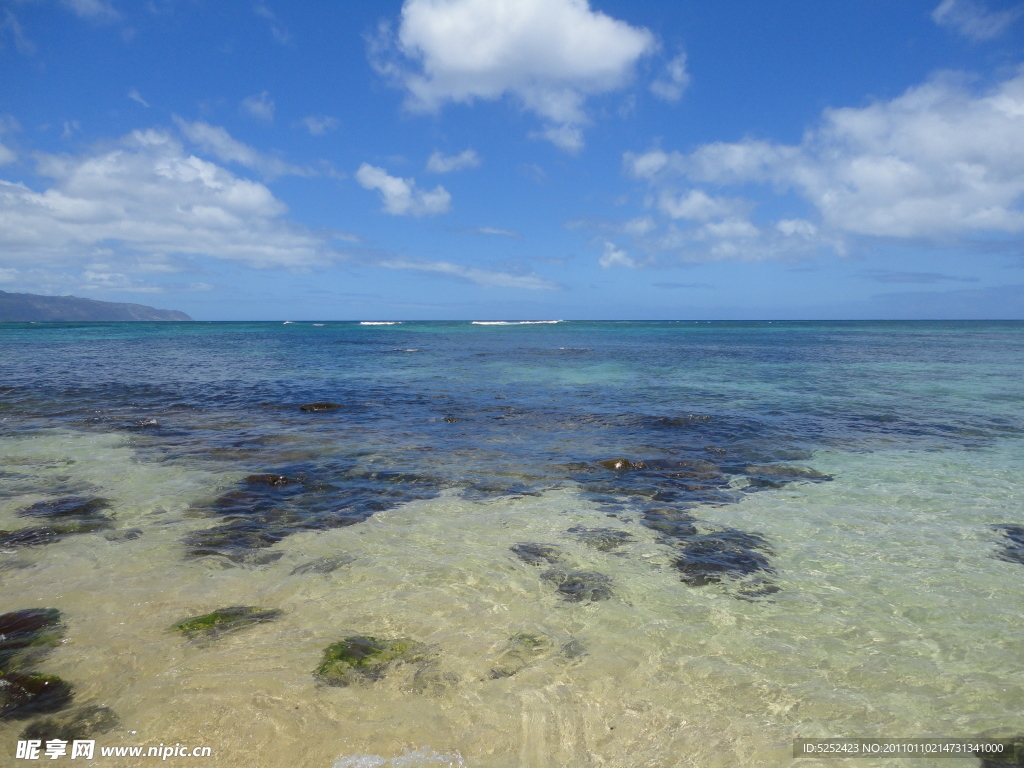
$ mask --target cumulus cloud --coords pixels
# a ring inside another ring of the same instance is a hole
[[[587,0],[405,0],[396,40],[386,28],[371,45],[371,55],[378,71],[400,83],[408,91],[407,106],[415,111],[434,112],[449,102],[468,104],[477,99],[494,100],[510,95],[547,123],[539,135],[570,151],[582,146],[581,126],[588,122],[584,104],[589,96],[613,91],[627,85],[638,59],[656,49],[655,37],[646,29],[636,27],[591,9]]]
[[[941,26],[948,27],[973,40],[978,42],[998,37],[1024,13],[1024,9],[1020,6],[1004,11],[990,11],[983,3],[976,0],[944,0],[935,9],[932,14],[933,21]]]
[[[846,239],[857,236],[954,242],[983,238],[1002,238],[1024,232],[1024,141],[1024,69],[983,93],[973,93],[961,77],[944,74],[893,99],[864,106],[825,110],[819,125],[807,131],[801,144],[789,145],[754,139],[706,144],[687,154],[654,149],[646,153],[624,155],[626,172],[658,189],[657,206],[668,218],[707,222],[688,234],[745,253],[776,254],[784,243],[804,249],[815,242],[843,250]],[[782,194],[793,192],[809,204],[818,221],[792,217],[761,228],[743,219],[743,201],[720,199],[693,187],[696,183],[723,186],[761,186]],[[674,190],[681,180],[692,189],[679,195]],[[772,239],[753,242],[753,230]]]
[[[391,269],[408,270],[440,274],[470,282],[488,288],[511,288],[531,290],[559,290],[561,286],[534,273],[521,275],[440,261],[417,261],[405,259],[395,259],[380,262],[378,266]]]
[[[269,122],[273,122],[275,109],[275,103],[269,96],[268,91],[264,91],[259,94],[249,96],[242,100],[241,106],[244,111],[255,118]]]
[[[622,249],[618,247],[612,242],[606,241],[604,244],[604,251],[598,262],[602,268],[607,269],[616,266],[622,266],[632,268],[636,268],[639,264]]]
[[[263,267],[276,266],[299,267],[326,263],[331,253],[324,239],[282,218],[288,209],[262,184],[238,177],[213,163],[190,154],[168,132],[135,131],[113,148],[82,155],[38,155],[38,173],[53,180],[49,187],[39,192],[22,183],[0,180],[0,249],[7,263],[70,265],[98,260],[162,258],[168,254],[208,256]],[[93,269],[97,274],[112,273],[114,269]]]
[[[427,164],[427,170],[434,173],[447,173],[477,167],[482,163],[479,156],[473,149],[467,149],[457,155],[447,156],[439,151],[434,151],[429,158]]]
[[[312,136],[320,136],[324,135],[329,131],[335,130],[338,125],[337,119],[329,116],[311,116],[304,117],[300,122],[306,128]]]
[[[687,57],[685,53],[681,53],[666,64],[663,76],[651,83],[650,89],[657,97],[670,102],[678,101],[690,83],[690,76],[686,68]]]
[[[284,175],[313,176],[312,171],[285,162],[278,158],[261,152],[250,146],[236,140],[222,127],[211,125],[203,121],[188,122],[175,115],[174,120],[185,137],[195,144],[224,162],[236,163],[259,172],[266,178],[271,179]]]
[[[431,191],[417,190],[415,180],[411,178],[406,179],[388,175],[385,169],[363,163],[356,172],[355,178],[364,188],[378,191],[384,203],[384,210],[393,215],[405,215],[420,216],[442,214],[450,209],[451,195],[440,185]]]

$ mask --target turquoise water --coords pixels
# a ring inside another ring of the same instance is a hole
[[[5,324],[0,334],[0,559],[0,613],[44,606],[61,610],[65,640],[34,666],[74,685],[73,708],[93,704],[116,711],[120,725],[95,737],[99,745],[199,744],[212,747],[214,765],[296,765],[637,766],[818,764],[792,758],[793,738],[1011,735],[1022,733],[1024,568],[1005,526],[1022,525],[1024,322],[741,323],[363,324],[327,323]],[[352,636],[410,639],[425,651],[352,686],[330,686],[314,675],[326,646]],[[283,612],[277,619],[196,643],[168,629],[180,619],[239,604]],[[100,498],[107,506],[68,531],[46,503]],[[11,758],[17,736],[39,717],[0,720],[0,753]],[[950,768],[979,762],[967,757],[933,762]],[[267,473],[288,478],[279,486],[249,477]],[[338,407],[304,412],[300,406],[323,401]],[[905,764],[865,758],[852,765]]]

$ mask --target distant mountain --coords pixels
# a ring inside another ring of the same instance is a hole
[[[0,322],[50,321],[54,322],[89,321],[192,321],[188,315],[179,311],[158,309],[140,304],[107,302],[68,296],[48,296],[0,291]]]

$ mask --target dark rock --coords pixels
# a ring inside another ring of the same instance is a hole
[[[602,466],[612,470],[621,471],[645,469],[648,465],[643,462],[634,462],[627,459],[611,459],[597,462]]]
[[[589,547],[606,552],[615,550],[633,538],[632,534],[624,530],[605,528],[589,528],[579,526],[568,529],[568,532],[574,534],[576,538]]]
[[[833,476],[824,474],[813,469],[786,465],[747,465],[743,471],[750,479],[750,484],[759,487],[779,488],[786,484],[802,480],[814,482],[824,482],[833,480]]]
[[[541,578],[556,585],[560,594],[568,600],[573,602],[596,601],[610,599],[613,595],[610,579],[602,574],[588,571],[567,571],[560,569],[551,569],[541,574]]]
[[[272,621],[281,616],[283,612],[279,610],[266,610],[251,606],[234,606],[220,609],[208,614],[181,620],[171,628],[191,639],[213,639],[227,633],[234,632],[256,624]]]
[[[11,671],[35,663],[60,643],[65,629],[58,609],[27,609],[0,615],[0,670]]]
[[[342,406],[337,403],[322,401],[300,406],[300,410],[306,412],[324,412],[338,409]]]
[[[104,538],[108,541],[117,543],[139,539],[143,534],[142,529],[134,529],[128,529],[112,531],[104,534]]]
[[[458,676],[454,673],[443,669],[437,661],[431,661],[419,669],[412,678],[412,689],[415,693],[431,695],[439,695],[450,689],[459,682]]]
[[[996,741],[1002,743],[1004,748],[998,755],[977,749],[973,754],[980,759],[980,768],[1024,768],[1024,737],[1020,737],[1000,738],[980,737],[978,741]]]
[[[39,740],[43,741],[54,740],[70,741],[87,739],[96,735],[109,732],[120,725],[119,717],[109,708],[91,705],[74,708],[55,717],[45,718],[32,723],[22,733],[20,738],[26,740]]]
[[[352,636],[332,644],[325,649],[322,662],[314,672],[316,678],[327,685],[343,687],[359,683],[369,683],[381,679],[395,666],[402,663],[425,660],[425,656],[419,645],[407,639],[388,640],[365,636]]]
[[[510,548],[515,555],[528,564],[537,566],[546,565],[556,565],[562,562],[563,558],[558,548],[551,545],[534,543],[517,543]]]
[[[541,634],[529,633],[519,633],[510,637],[508,643],[498,655],[491,670],[491,679],[497,679],[511,677],[533,662],[551,653],[552,645],[550,639]]]
[[[658,507],[649,509],[643,512],[641,519],[643,525],[670,539],[675,539],[691,537],[697,535],[696,518],[685,511],[671,508]]]
[[[990,526],[994,530],[1003,534],[1004,540],[1000,542],[1000,549],[996,554],[996,558],[1009,562],[1024,564],[1024,525],[1008,524]]]
[[[97,517],[101,511],[110,507],[110,501],[100,498],[66,497],[61,499],[38,502],[18,512],[19,517],[41,517],[53,520],[73,517],[82,518]]]
[[[564,643],[559,652],[559,656],[565,659],[572,660],[581,658],[585,656],[589,653],[584,642],[576,639]]]
[[[262,485],[272,487],[282,487],[288,485],[297,483],[297,481],[282,475],[272,474],[255,474],[247,477],[245,481],[250,485]]]
[[[112,523],[104,518],[97,520],[78,520],[66,521],[57,525],[23,528],[12,531],[0,530],[0,549],[43,545],[55,542],[69,535],[99,531],[112,527]]]
[[[65,681],[55,676],[32,673],[8,672],[0,676],[0,720],[11,719],[26,719],[37,714],[55,712],[69,705],[74,696],[73,687]]]
[[[758,534],[728,529],[723,531],[690,537],[680,549],[674,565],[682,574],[682,580],[695,587],[720,582],[726,577],[738,577],[761,573],[773,574],[774,570],[766,556],[773,553],[768,542]]]
[[[330,573],[337,569],[354,561],[356,559],[350,555],[344,554],[336,556],[320,558],[296,567],[290,572],[290,575],[313,574],[325,574]]]
[[[463,419],[456,417],[449,416],[443,418],[443,421],[447,423],[457,423],[463,420]]]

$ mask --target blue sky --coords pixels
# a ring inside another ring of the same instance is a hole
[[[143,303],[186,311],[197,319],[593,319],[1024,318],[1024,4],[1015,0],[799,0],[759,1],[414,0],[354,3],[206,0],[0,0],[0,289]]]

